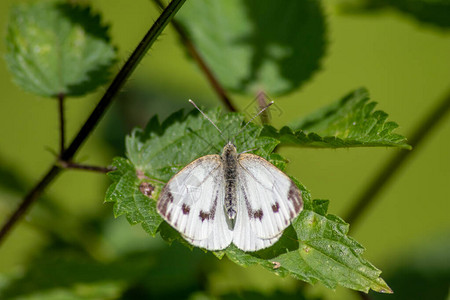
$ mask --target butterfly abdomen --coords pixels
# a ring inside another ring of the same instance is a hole
[[[224,147],[223,152],[221,157],[223,161],[225,188],[225,210],[227,215],[230,219],[234,219],[236,216],[236,186],[238,155],[236,149],[234,145],[229,143]]]

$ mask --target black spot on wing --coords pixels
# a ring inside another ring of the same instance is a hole
[[[205,220],[214,220],[217,206],[218,201],[219,191],[217,191],[215,198],[208,212],[206,212],[202,210],[200,211],[199,216],[202,222]]]
[[[251,206],[244,188],[241,188],[244,199],[246,206],[248,214],[248,217],[252,219],[258,219],[261,221],[263,217],[263,212],[261,209],[255,210],[253,210]]]
[[[291,183],[288,194],[288,200],[292,202],[294,207],[295,212],[295,216],[296,215],[301,211],[303,207],[303,203],[302,199],[301,192],[295,184],[296,183],[292,182]],[[293,218],[294,217],[292,213],[291,214],[291,218]]]
[[[184,215],[188,215],[190,211],[190,206],[189,206],[184,203],[183,203],[182,207],[182,211]]]
[[[277,202],[271,206],[273,212],[275,213],[279,212],[279,209],[280,207],[278,202]]]
[[[209,220],[211,217],[211,213],[207,213],[203,211],[200,211],[199,216],[202,222],[206,219],[207,220]]]
[[[244,200],[247,208],[248,217],[251,218],[252,218],[253,213],[252,212],[252,208],[248,200],[248,198],[244,188],[241,188],[243,196],[244,196]]]
[[[164,216],[166,216],[167,210],[168,205],[174,201],[173,196],[166,186],[162,191],[160,196],[158,200],[157,207],[159,212]],[[169,218],[168,215],[167,218]]]
[[[263,212],[260,208],[259,210],[254,211],[253,216],[253,218],[261,220],[263,216]]]

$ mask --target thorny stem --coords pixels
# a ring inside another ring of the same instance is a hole
[[[65,94],[59,92],[58,96],[59,116],[60,145],[60,155],[64,152],[65,148],[65,123],[64,104]]]
[[[236,112],[237,110],[232,103],[230,98],[227,94],[225,90],[215,76],[200,54],[197,50],[194,44],[191,42],[182,26],[174,19],[171,23],[186,48],[189,52],[192,57],[197,63],[205,75],[210,84],[213,88],[229,111]],[[161,0],[153,0],[161,9],[164,9],[164,5]]]
[[[390,159],[389,161],[381,171],[360,195],[355,202],[355,203],[348,213],[344,220],[353,225],[351,229],[380,192],[385,185],[412,154],[418,151],[402,151]],[[413,148],[417,148],[432,129],[443,119],[450,108],[450,92],[443,99],[425,118],[413,133],[409,143]]]
[[[154,23],[127,61],[116,76],[97,105],[67,149],[60,154],[60,161],[69,162],[93,130],[119,91],[138,64],[163,30],[184,3],[187,0],[173,0],[163,11],[159,17]],[[3,241],[7,234],[21,217],[26,213],[31,204],[35,201],[62,170],[56,163],[48,171],[31,191],[27,194],[18,207],[4,224],[0,231],[0,245]]]

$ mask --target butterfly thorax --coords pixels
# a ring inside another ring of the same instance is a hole
[[[223,149],[222,153],[221,158],[223,162],[225,186],[225,210],[227,214],[230,219],[234,219],[236,216],[236,182],[237,174],[238,154],[235,146],[230,142],[228,142]]]

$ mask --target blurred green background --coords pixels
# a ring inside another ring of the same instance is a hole
[[[372,99],[380,104],[376,107],[389,113],[390,119],[400,125],[398,132],[408,137],[428,112],[450,91],[450,32],[417,22],[412,18],[394,11],[365,14],[342,14],[330,2],[323,5],[327,15],[328,47],[320,70],[298,92],[274,99],[283,114],[273,116],[273,126],[279,127],[332,101],[360,86],[368,87]],[[410,159],[382,191],[373,205],[352,228],[352,236],[366,248],[365,257],[383,271],[382,276],[397,293],[389,299],[413,299],[421,294],[408,295],[399,287],[410,284],[410,289],[422,289],[441,280],[449,287],[450,249],[450,206],[447,188],[450,182],[450,116],[448,115],[414,152]],[[68,240],[80,244],[101,263],[111,261],[124,254],[142,250],[151,253],[169,248],[159,237],[151,238],[138,226],[129,226],[124,217],[114,220],[111,205],[102,203],[109,180],[101,174],[78,171],[66,171],[48,189],[44,198],[12,232],[0,249],[0,287],[13,278],[19,276],[54,244],[54,235],[57,231]],[[187,99],[193,99],[205,107],[216,107],[220,102],[197,67],[189,60],[179,44],[174,30],[169,26],[142,62],[111,109],[76,157],[85,164],[108,165],[115,155],[123,155],[123,135],[135,126],[141,126],[157,112],[162,118],[182,107],[189,108]],[[0,68],[2,99],[0,103],[0,182],[0,219],[2,223],[26,193],[54,161],[58,147],[57,102],[22,92],[12,81],[4,61],[0,59]],[[352,202],[391,156],[402,150],[385,148],[329,150],[282,148],[280,152],[290,160],[287,172],[300,180],[311,192],[314,198],[330,199],[330,213],[342,216],[350,209]],[[219,295],[241,290],[254,290],[268,295],[277,290],[292,292],[296,285],[296,280],[279,278],[258,267],[243,269],[225,260],[203,259],[201,253],[175,246],[170,252],[185,261],[215,265],[204,280],[204,288]],[[158,9],[148,0],[122,1],[95,0],[91,4],[111,26],[110,34],[119,51],[119,66],[129,55],[158,15]],[[68,140],[76,133],[102,94],[103,88],[88,97],[69,99],[66,109]],[[331,291],[318,284],[306,289],[308,294],[331,299],[358,299],[357,293],[341,288]],[[4,35],[12,0],[2,0],[0,4],[0,26]],[[243,110],[254,98],[234,95],[235,104]],[[415,285],[397,280],[399,273],[405,278],[417,272]],[[158,261],[158,268],[176,268],[167,257]],[[18,188],[13,188],[11,174],[15,174]],[[0,51],[4,55],[6,46],[1,42]]]

